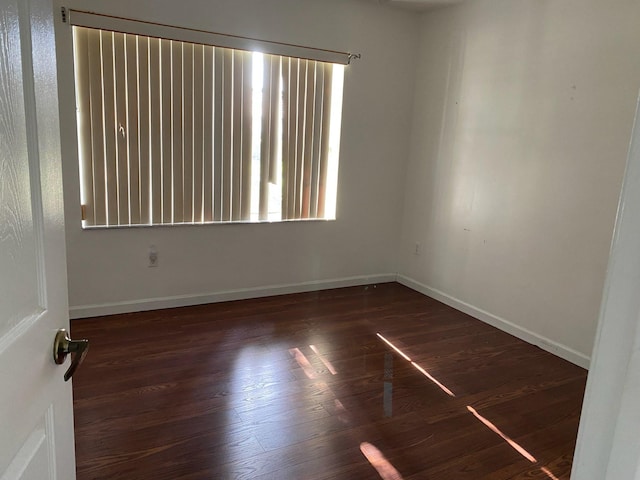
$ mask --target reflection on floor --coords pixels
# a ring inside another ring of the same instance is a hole
[[[74,378],[78,480],[95,479],[407,479],[568,479],[586,376],[586,371],[396,283],[73,321],[73,336],[91,338],[91,352]]]

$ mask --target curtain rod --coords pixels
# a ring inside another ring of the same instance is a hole
[[[360,54],[330,50],[240,36],[220,33],[191,28],[181,27],[102,14],[63,8],[62,13],[63,22],[68,20],[69,25],[115,31],[122,33],[141,35],[170,40],[183,41],[200,44],[286,56],[346,65],[350,64],[353,59],[361,59]]]

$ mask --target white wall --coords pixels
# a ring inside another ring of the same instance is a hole
[[[399,249],[399,269],[404,281],[586,366],[592,348],[614,220],[640,80],[640,3],[631,1],[567,0],[478,0],[426,14],[422,22],[410,158],[407,173],[404,219]],[[415,242],[421,242],[421,255],[414,255]]]
[[[70,303],[73,315],[98,311],[80,307],[135,302],[185,295],[208,295],[231,290],[393,273],[396,267],[394,251],[400,226],[403,195],[404,169],[408,155],[415,52],[417,46],[418,22],[415,14],[393,10],[373,3],[354,0],[186,0],[179,2],[164,0],[61,1],[66,7],[138,19],[323,48],[362,53],[362,59],[346,69],[337,221],[262,225],[231,225],[140,228],[82,231],[80,227],[79,190],[76,149],[70,28],[58,24],[58,49],[62,112],[64,169]],[[147,268],[147,250],[153,243],[159,250],[159,268]],[[136,310],[139,305],[122,305],[120,310]],[[151,300],[145,306],[164,306]]]
[[[337,222],[118,229],[81,231],[69,28],[59,23],[58,49],[61,91],[70,304],[73,315],[164,306],[201,300],[235,297],[219,293],[238,290],[278,293],[276,286],[318,282],[357,283],[372,279],[390,279],[399,271],[403,282],[586,366],[593,341],[613,224],[640,77],[640,29],[640,3],[628,1],[475,0],[423,14],[396,10],[365,0],[187,0],[180,2],[144,0],[140,1],[57,0],[68,7],[240,35],[362,53],[363,59],[348,68],[346,76]],[[159,248],[160,267],[146,267],[147,248],[152,244]],[[413,254],[416,241],[421,244],[419,257]]]

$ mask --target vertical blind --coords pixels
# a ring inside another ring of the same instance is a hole
[[[73,26],[79,152],[84,226],[116,226],[268,220],[274,210],[282,220],[325,218],[327,188],[333,71],[332,63],[268,54],[260,55],[262,79],[256,84],[254,71],[257,54],[247,51],[84,27]],[[254,124],[255,104],[259,97],[261,116]],[[271,192],[275,184],[278,190],[277,205]]]

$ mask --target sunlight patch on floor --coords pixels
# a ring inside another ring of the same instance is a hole
[[[386,458],[379,449],[369,442],[362,442],[360,445],[360,449],[364,456],[375,469],[383,480],[402,480],[403,478],[401,474],[397,470]]]
[[[541,471],[544,473],[551,479],[554,480],[559,480],[559,478],[554,475],[548,468],[542,466]]]
[[[428,372],[415,362],[410,362],[414,367],[447,394],[452,397],[457,396],[453,392],[431,375]]]
[[[406,360],[410,362],[411,362],[411,359],[401,350],[379,333],[375,334],[383,341],[400,355]]]
[[[379,333],[375,334],[390,347],[405,359],[409,362],[421,373],[442,390],[450,396],[454,397],[456,396],[452,391],[430,374],[423,368],[415,362],[412,361],[409,356],[404,353],[401,349],[396,346],[389,340]]]
[[[328,370],[332,375],[336,375],[337,371],[329,360],[325,358],[325,356],[320,353],[315,345],[309,345],[310,349],[316,354]]]
[[[289,352],[303,370],[306,376],[310,379],[316,379],[316,374],[312,366],[306,356],[301,352],[299,348],[293,348],[288,350]]]
[[[468,411],[474,415],[481,422],[495,433],[499,435],[504,440],[515,450],[528,460],[533,463],[537,462],[536,458],[532,456],[529,452],[509,437],[506,435],[491,422],[487,419],[478,413],[475,409],[470,406],[467,406]]]

